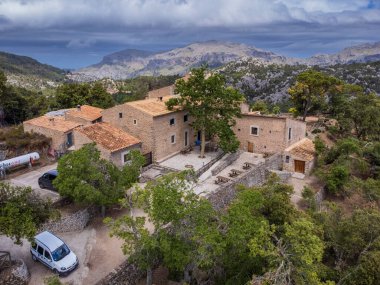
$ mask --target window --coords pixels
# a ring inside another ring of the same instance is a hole
[[[175,119],[173,118],[171,119],[170,120],[170,125],[175,125]]]
[[[49,252],[45,250],[44,255],[45,258],[51,261],[51,257]]]
[[[256,126],[251,126],[251,135],[253,135],[258,136],[259,134],[259,128]]]
[[[171,143],[174,144],[175,142],[175,135],[172,135],[171,138]]]
[[[123,163],[126,164],[131,162],[131,156],[129,150],[128,152],[123,154]]]
[[[288,140],[291,140],[292,138],[292,130],[293,129],[289,128],[288,133]]]
[[[288,163],[289,163],[290,157],[288,156],[285,157],[285,162]]]
[[[39,245],[37,250],[40,255],[43,255],[44,249],[41,247]]]
[[[137,120],[135,118],[133,121],[134,126],[135,125],[137,125]]]
[[[73,135],[71,132],[67,134],[67,147],[71,147],[73,144]]]
[[[188,120],[188,114],[184,115],[184,122],[187,122]]]
[[[119,118],[123,118],[123,113],[120,112],[119,114]]]

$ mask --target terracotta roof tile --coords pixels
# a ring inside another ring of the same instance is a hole
[[[172,110],[168,110],[165,104],[168,100],[175,97],[176,96],[166,96],[162,98],[162,101],[158,98],[149,99],[141,100],[125,103],[126,104],[135,108],[154,117],[171,113],[177,111],[178,109],[176,108]]]
[[[67,114],[73,117],[75,117],[83,119],[89,121],[93,121],[99,119],[101,116],[102,118],[102,113],[103,109],[86,105],[82,105],[79,111],[77,108],[73,108],[67,111]]]
[[[49,116],[43,115],[45,116],[38,117],[24,122],[24,124],[28,124],[36,126],[54,130],[62,132],[67,132],[81,125],[80,123],[65,120],[64,117],[58,116]]]
[[[112,152],[140,143],[141,141],[129,134],[124,131],[109,124],[104,122],[96,123],[88,126],[77,128],[76,130],[85,135],[90,139],[96,143],[111,151]]]
[[[288,152],[298,158],[304,159],[307,161],[311,161],[315,156],[315,146],[313,142],[313,141],[308,138],[303,138],[303,139],[299,141],[288,147],[284,152]]]

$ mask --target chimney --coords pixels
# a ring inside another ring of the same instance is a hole
[[[77,105],[77,111],[81,111],[81,105]]]
[[[161,101],[163,101],[163,97],[158,97],[159,101],[163,102]]]
[[[49,120],[50,125],[54,125],[55,121],[54,123],[54,117],[50,117]]]

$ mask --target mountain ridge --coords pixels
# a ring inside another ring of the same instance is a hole
[[[216,68],[237,60],[246,59],[253,59],[263,64],[279,64],[317,66],[324,66],[340,64],[346,64],[358,62],[371,62],[380,60],[380,42],[367,43],[346,48],[337,53],[331,54],[318,54],[305,59],[288,57],[241,43],[214,41],[208,41],[204,42],[198,42],[185,46],[166,51],[152,52],[148,51],[127,49],[105,56],[100,63],[73,72],[70,77],[76,81],[89,81],[109,77],[113,79],[123,79],[130,78],[142,75],[166,75],[183,74],[189,71],[192,67],[196,67],[206,63],[212,68]]]

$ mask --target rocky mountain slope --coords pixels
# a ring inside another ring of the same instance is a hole
[[[131,50],[126,50],[106,56],[100,63],[77,71],[71,74],[70,78],[77,81],[89,81],[107,77],[115,79],[122,79],[135,77],[141,75],[165,75],[184,74],[191,68],[207,63],[212,68],[219,67],[228,63],[240,60],[252,60],[261,64],[296,65],[305,65],[309,66],[313,65],[324,66],[360,62],[372,62],[380,59],[380,42],[371,44],[366,44],[347,48],[338,53],[329,55],[318,55],[305,59],[290,58],[242,44],[213,41],[196,43],[184,47],[174,49],[170,51],[155,53],[147,51]]]
[[[216,70],[225,75],[229,84],[240,90],[250,101],[254,100],[261,99],[273,102],[278,102],[285,101],[289,96],[287,92],[289,88],[295,81],[296,76],[310,66],[305,65],[293,65],[285,64],[281,65],[275,64],[265,64],[259,61],[252,59],[242,59],[228,64]],[[315,66],[316,69],[341,79],[350,84],[357,84],[363,87],[366,92],[375,92],[380,95],[380,61],[369,63],[361,63],[339,64],[327,66]]]
[[[63,81],[65,77],[65,72],[58,68],[49,65],[43,64],[32,58],[3,52],[0,52],[0,71],[3,71],[7,76],[9,84],[32,89],[37,89],[49,87],[54,86],[59,82]]]
[[[183,74],[193,67],[199,66],[206,63],[211,68],[218,67],[241,58],[255,58],[263,62],[268,62],[281,64],[294,62],[293,60],[273,53],[242,44],[213,41],[196,43],[183,47],[164,52],[155,53],[133,50],[126,50],[104,57],[101,63],[77,71],[71,74],[70,78],[74,80],[83,81],[94,80],[106,77],[117,79],[122,79],[134,77],[141,75],[168,75]]]

